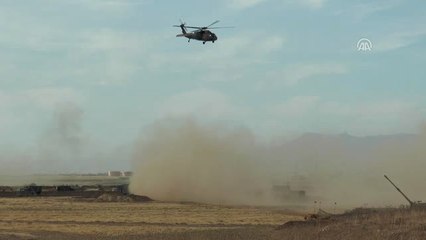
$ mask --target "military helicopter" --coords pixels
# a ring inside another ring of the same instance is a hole
[[[211,29],[230,28],[234,28],[232,27],[212,27],[213,25],[218,23],[220,21],[218,20],[217,20],[205,27],[200,27],[186,26],[186,23],[181,20],[180,19],[181,23],[180,25],[173,25],[173,27],[180,27],[182,31],[182,34],[179,34],[175,36],[178,37],[184,37],[188,38],[188,43],[192,39],[200,41],[202,41],[204,45],[206,42],[210,41],[213,43],[218,39],[216,35],[212,32],[208,30]],[[196,29],[198,29],[193,31],[189,32],[188,32],[187,28]]]

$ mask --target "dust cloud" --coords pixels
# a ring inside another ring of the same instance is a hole
[[[409,204],[384,177],[384,173],[393,180],[401,190],[407,194],[413,201],[426,200],[426,192],[422,191],[426,183],[426,176],[423,172],[426,168],[426,132],[422,129],[419,134],[411,135],[404,134],[398,135],[355,138],[336,137],[331,143],[318,145],[326,147],[321,151],[316,151],[316,168],[310,171],[310,177],[315,184],[313,192],[330,203],[336,202],[343,206],[351,207],[362,206],[396,206]]]
[[[176,121],[168,120],[160,121],[152,125],[144,134],[138,143],[135,155],[135,168],[130,187],[133,192],[147,195],[154,198],[163,200],[196,201],[220,203],[250,203],[257,200],[261,197],[258,191],[269,185],[259,159],[261,150],[257,144],[253,135],[246,129],[227,129],[222,126],[204,126],[190,119]]]
[[[12,181],[5,181],[5,176],[16,176],[12,184],[27,184],[32,183],[31,175],[56,174],[70,174],[101,173],[112,169],[127,170],[130,161],[131,147],[129,143],[118,145],[109,144],[104,141],[97,139],[87,131],[85,129],[85,112],[79,105],[72,102],[63,102],[55,105],[51,115],[47,117],[45,125],[34,138],[33,142],[28,146],[12,144],[6,145],[0,145],[0,181],[4,183]],[[40,179],[36,176],[33,181]]]
[[[213,203],[238,204],[257,204],[264,205],[277,204],[277,200],[271,196],[272,185],[288,185],[293,189],[306,191],[305,205],[322,204],[322,208],[365,206],[381,206],[407,204],[395,189],[382,177],[385,173],[398,184],[400,188],[415,200],[426,199],[426,194],[420,191],[426,183],[424,172],[426,168],[426,133],[425,128],[418,134],[407,134],[366,137],[356,137],[346,134],[337,135],[315,134],[305,134],[290,141],[280,141],[260,142],[256,136],[247,129],[200,123],[190,118],[185,119],[172,119],[157,121],[145,130],[136,144],[133,160],[133,175],[130,186],[132,192],[149,196],[159,200],[186,201],[197,201]]]
[[[124,170],[128,168],[127,162],[129,162],[131,150],[129,144],[116,145],[112,145],[95,137],[85,129],[85,111],[78,105],[70,102],[57,105],[53,113],[52,118],[37,141],[36,158],[34,162],[35,165],[32,172],[41,173],[57,174],[68,173],[101,173],[113,169]]]
[[[0,151],[0,157],[2,165],[0,170],[0,174],[15,176],[28,175],[36,173],[52,173],[67,172],[76,170],[76,166],[82,165],[82,158],[87,149],[88,143],[81,126],[82,120],[84,114],[83,110],[73,103],[63,103],[55,106],[51,119],[39,135],[35,137],[34,145],[25,147],[17,145],[11,145],[1,146]]]
[[[78,167],[82,166],[86,157],[87,147],[89,143],[82,129],[82,119],[84,115],[84,111],[79,107],[72,103],[64,103],[57,106],[54,111],[51,122],[39,138],[38,142],[37,157],[37,164],[42,168],[36,167],[36,172],[47,172],[42,170],[44,169],[48,171],[55,169],[61,171],[73,171],[78,170]],[[54,168],[48,167],[46,166],[54,166]]]

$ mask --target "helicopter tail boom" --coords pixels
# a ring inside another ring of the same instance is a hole
[[[185,24],[181,24],[180,27],[182,31],[182,34],[186,34],[187,32],[185,26]]]

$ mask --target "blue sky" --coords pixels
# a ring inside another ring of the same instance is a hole
[[[0,147],[5,148],[36,148],[40,139],[51,128],[55,112],[59,109],[77,109],[80,114],[78,132],[99,145],[116,146],[132,142],[144,127],[161,118],[193,116],[201,121],[216,122],[248,127],[261,136],[270,137],[308,132],[340,133],[345,132],[356,135],[390,134],[404,132],[415,132],[426,116],[426,99],[424,93],[426,86],[426,2],[394,0],[378,1],[297,0],[165,1],[142,0],[0,0]],[[181,18],[191,25],[207,25],[217,19],[221,19],[220,25],[237,27],[215,31],[219,39],[216,43],[187,42],[174,36],[181,30],[170,27]],[[356,46],[357,41],[364,36],[373,42],[372,52],[358,52]]]

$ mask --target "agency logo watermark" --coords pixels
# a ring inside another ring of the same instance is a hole
[[[367,51],[371,51],[373,47],[373,45],[371,41],[369,39],[365,38],[361,38],[357,43],[357,50],[360,51],[366,52]]]

